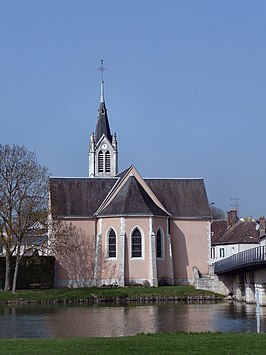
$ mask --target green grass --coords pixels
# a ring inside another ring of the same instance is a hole
[[[180,333],[166,334],[162,333],[158,334],[139,335],[131,337],[107,338],[86,338],[64,339],[0,339],[0,353],[4,354],[102,354],[175,354],[242,354],[265,354],[266,344],[266,334],[244,333]]]
[[[178,297],[182,298],[191,297],[201,297],[215,296],[221,300],[223,296],[206,291],[198,290],[191,286],[163,286],[161,287],[144,287],[106,288],[65,288],[59,289],[37,290],[19,290],[14,295],[9,291],[0,291],[0,303],[9,302],[15,302],[19,301],[24,302],[31,301],[53,301],[57,302],[64,301],[75,301],[80,300],[82,301],[102,298],[111,301],[117,299],[153,297]]]

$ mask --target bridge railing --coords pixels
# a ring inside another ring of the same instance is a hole
[[[214,263],[214,273],[218,274],[221,273],[229,272],[233,270],[266,262],[266,248],[263,246],[262,246],[250,249],[240,252],[222,260],[220,260]]]

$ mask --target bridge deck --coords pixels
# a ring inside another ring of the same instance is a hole
[[[261,267],[266,264],[266,247],[261,246],[259,247],[253,248],[233,255],[229,257],[214,263],[214,273],[217,274],[231,273],[242,270],[247,270],[253,268],[257,268]]]

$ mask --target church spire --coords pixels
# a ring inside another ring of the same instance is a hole
[[[118,153],[117,146],[116,133],[112,136],[107,115],[107,111],[105,103],[104,92],[104,86],[103,73],[105,69],[103,65],[103,60],[101,60],[101,67],[97,69],[101,71],[100,94],[100,103],[98,111],[98,117],[95,134],[96,135],[92,134],[90,138],[89,149],[89,177],[105,177],[116,176],[118,171]]]
[[[101,90],[100,99],[100,103],[104,103],[104,81],[101,81]]]
[[[103,73],[106,68],[104,68],[103,64],[103,60],[101,60],[101,67],[97,69],[101,71],[101,82],[100,105],[98,111],[98,119],[96,127],[95,136],[95,140],[96,144],[98,142],[104,133],[110,142],[112,141],[112,137],[108,119],[107,115],[107,111],[104,98],[104,86]]]
[[[103,74],[105,69],[106,71],[106,68],[104,68],[103,63],[103,58],[101,61],[101,67],[97,69],[101,71],[101,90],[100,103],[103,103],[104,101],[104,79]]]

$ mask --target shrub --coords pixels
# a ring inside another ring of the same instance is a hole
[[[30,288],[30,284],[45,284],[49,287],[52,287],[54,282],[54,266],[55,258],[51,256],[41,256],[33,255],[31,256],[23,256],[20,263],[19,267],[17,285],[17,289],[21,289]],[[2,288],[5,281],[5,257],[0,257],[0,285],[2,281]],[[12,282],[15,266],[15,257],[11,257],[11,282]]]

